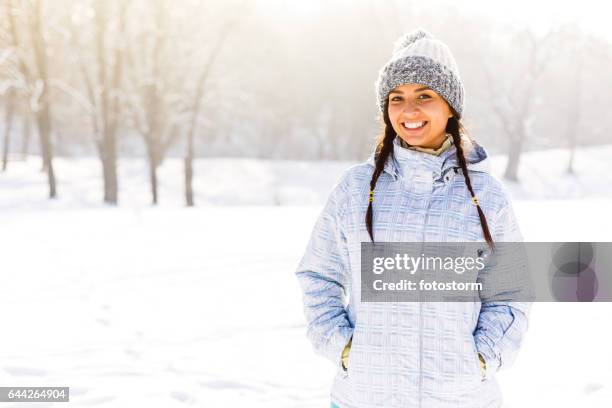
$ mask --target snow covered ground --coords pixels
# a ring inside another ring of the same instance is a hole
[[[114,208],[101,205],[99,168],[96,159],[57,160],[60,198],[52,203],[45,198],[44,176],[37,171],[40,163],[35,157],[25,162],[11,162],[8,174],[0,174],[0,266],[2,273],[0,319],[0,384],[7,386],[71,386],[71,406],[80,407],[294,407],[327,407],[334,366],[314,354],[306,339],[299,288],[293,272],[305,248],[312,227],[327,193],[340,172],[351,163],[317,163],[219,159],[198,161],[196,169],[197,208],[182,207],[181,161],[170,160],[161,168],[161,206],[150,207],[144,163],[138,160],[121,161],[121,206]],[[612,304],[548,304],[534,304],[530,330],[514,368],[498,376],[508,407],[610,407],[612,403]],[[525,155],[521,186],[510,186],[524,236],[529,241],[611,241],[612,172],[608,160],[612,147],[580,151],[576,165],[579,176],[567,177],[562,173],[566,152],[553,151]],[[494,158],[494,171],[503,169],[503,158]],[[55,406],[36,402],[35,407]]]

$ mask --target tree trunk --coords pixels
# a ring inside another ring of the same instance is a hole
[[[573,162],[574,160],[575,148],[573,145],[570,149],[570,155],[568,163],[567,172],[567,173],[571,175],[574,174]]]
[[[7,96],[7,102],[5,118],[5,127],[3,147],[2,158],[2,172],[6,171],[7,167],[8,159],[8,155],[10,147],[10,136],[12,128],[14,108],[15,96],[15,90],[11,88]]]
[[[98,84],[101,90],[100,101],[101,133],[101,143],[100,156],[103,168],[104,192],[104,202],[111,204],[118,204],[118,196],[117,160],[116,143],[116,135],[119,110],[117,97],[109,97],[109,88],[116,91],[119,85],[121,76],[121,53],[118,46],[115,50],[115,64],[112,78],[109,82],[106,75],[107,61],[105,54],[106,49],[105,36],[107,29],[107,13],[105,0],[99,0],[96,5],[96,46],[98,70]],[[119,24],[119,32],[123,33],[125,7],[120,5]]]
[[[50,134],[49,113],[48,109],[45,105],[43,109],[36,114],[41,146],[43,162],[43,167],[47,174],[48,178],[49,194],[49,198],[54,198],[57,196],[56,185],[56,181],[54,173],[54,169],[52,159],[52,148]]]
[[[193,179],[193,131],[191,131],[188,138],[187,149],[185,160],[185,190],[186,204],[188,207],[192,207],[196,204],[194,202],[192,181]]]
[[[26,160],[29,153],[29,146],[31,135],[31,116],[26,112],[24,112],[23,119],[23,133],[21,150],[24,160]]]
[[[583,58],[581,57],[577,59],[575,67],[575,80],[572,85],[573,89],[573,94],[572,101],[576,101],[578,108],[573,111],[574,115],[568,115],[569,121],[567,128],[567,132],[569,140],[570,155],[567,168],[567,174],[574,174],[574,159],[578,134],[577,135],[582,115],[581,108],[583,67]],[[581,54],[583,51],[581,48]]]
[[[104,141],[103,145],[102,160],[104,187],[104,202],[110,204],[116,205],[118,202],[118,179],[117,175],[116,150],[115,146],[108,146],[111,141],[107,137]]]
[[[152,141],[155,136],[150,135],[144,139],[150,141],[147,145],[147,151],[149,171],[150,186],[152,197],[152,204],[157,206],[158,202],[158,183],[157,170],[161,162],[157,144]]]
[[[522,149],[523,136],[521,132],[516,139],[511,142],[509,148],[508,160],[504,174],[504,179],[511,181],[518,181],[518,174],[519,162]]]
[[[104,141],[103,145],[105,159],[102,162],[104,174],[104,202],[115,205],[118,204],[118,187],[117,164],[116,144],[114,135],[107,135]]]
[[[35,2],[33,6],[32,33],[32,40],[36,65],[38,69],[39,79],[42,83],[42,90],[38,101],[39,107],[36,113],[36,118],[38,126],[42,152],[43,164],[48,176],[49,194],[50,199],[57,197],[56,186],[56,182],[52,160],[53,155],[51,137],[51,122],[49,100],[49,85],[47,69],[46,48],[42,31],[41,8],[40,0]]]
[[[574,170],[573,166],[575,153],[576,143],[576,136],[578,125],[577,123],[579,119],[578,117],[575,121],[571,120],[568,124],[567,133],[568,131],[569,144],[570,156],[568,162],[567,170],[566,170],[568,174],[574,174]]]
[[[150,182],[152,197],[152,204],[157,206],[158,202],[158,189],[157,168],[158,166],[155,159],[150,156],[149,161]]]

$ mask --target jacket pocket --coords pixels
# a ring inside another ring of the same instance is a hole
[[[347,362],[347,370],[346,374],[350,379],[354,374],[354,366],[359,363],[359,359],[357,354],[361,346],[361,334],[362,330],[361,325],[356,323],[354,329],[353,333],[351,346],[348,357]]]
[[[348,361],[352,345],[353,334],[352,334],[348,342],[344,347],[342,350],[340,358],[340,366],[343,377],[347,377],[348,365]]]

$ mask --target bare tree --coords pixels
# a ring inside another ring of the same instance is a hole
[[[2,25],[0,32],[0,48],[2,51],[0,54],[0,94],[5,93],[5,105],[4,130],[2,148],[2,171],[6,171],[8,166],[8,159],[11,143],[11,137],[16,107],[18,100],[18,89],[20,84],[17,78],[19,77],[18,68],[16,62],[17,45],[9,23],[12,11],[10,3],[5,3],[2,11],[6,18],[1,20]]]
[[[3,50],[0,54],[0,94],[5,93],[5,102],[4,134],[2,146],[2,171],[7,171],[9,149],[10,150],[11,135],[16,99],[16,84],[12,77],[15,68],[13,63],[14,59],[10,57],[15,51],[13,38],[8,29],[5,25],[8,20],[9,14],[11,10],[8,3],[6,3],[3,11],[7,18],[0,21],[3,24],[0,27],[0,50]]]
[[[584,56],[584,48],[586,44],[582,39],[581,33],[577,30],[577,26],[574,26],[564,34],[563,47],[565,51],[569,51],[573,62],[573,68],[570,74],[570,81],[566,84],[568,93],[566,100],[568,107],[568,111],[572,112],[567,116],[568,120],[566,128],[566,137],[568,142],[570,153],[566,170],[568,174],[574,174],[574,160],[576,147],[580,125],[582,118],[582,98],[583,78],[584,64],[583,60]]]
[[[528,137],[531,125],[534,120],[537,82],[546,68],[551,52],[550,41],[555,32],[551,31],[539,38],[529,29],[523,29],[515,35],[513,46],[525,60],[522,60],[508,50],[504,50],[509,58],[514,58],[507,67],[507,78],[494,74],[495,68],[486,61],[484,69],[488,79],[487,89],[490,93],[491,107],[501,123],[503,131],[509,144],[508,149],[508,159],[504,175],[505,180],[518,181],[518,171],[520,158],[523,146]]]
[[[589,114],[597,116],[602,114],[591,107],[596,106],[601,106],[606,110],[606,104],[593,99],[593,95],[607,95],[600,90],[607,89],[606,85],[602,80],[609,76],[605,73],[601,74],[601,70],[608,66],[605,62],[608,57],[610,48],[609,44],[601,39],[585,32],[580,26],[579,21],[575,20],[562,26],[559,31],[558,40],[555,45],[561,57],[562,69],[564,73],[563,79],[562,96],[558,98],[560,102],[560,116],[566,119],[562,120],[565,138],[569,151],[569,156],[566,169],[567,174],[575,174],[574,162],[577,146],[591,136],[595,130],[592,122],[597,122],[595,126],[602,126],[601,121],[592,121],[586,116]],[[587,96],[586,106],[582,96]],[[583,108],[589,105],[589,109]]]
[[[43,33],[41,0],[33,0],[27,3],[20,1],[18,9],[11,0],[7,0],[8,18],[12,40],[17,52],[19,73],[26,86],[30,100],[30,104],[38,128],[43,164],[43,168],[46,172],[48,177],[49,197],[54,199],[57,195],[56,182],[53,164],[53,153],[51,137],[52,127],[49,94],[49,79],[47,67],[47,60],[46,45]],[[24,31],[30,35],[31,46],[21,42],[16,10],[24,21]]]
[[[126,54],[128,61],[130,79],[129,83],[133,86],[129,101],[131,122],[144,141],[149,170],[152,201],[154,205],[158,203],[158,180],[157,171],[163,160],[168,149],[179,136],[179,129],[170,107],[171,87],[177,85],[169,83],[169,72],[172,62],[166,57],[172,44],[168,44],[167,32],[168,26],[167,11],[167,3],[163,0],[154,0],[137,9],[132,9],[133,12],[141,13],[143,22],[143,8],[150,13],[149,25],[143,24],[144,28],[134,33]]]
[[[220,52],[228,36],[237,22],[237,16],[227,23],[221,30],[208,57],[206,63],[199,76],[196,83],[195,92],[193,96],[193,101],[189,109],[190,113],[190,118],[188,128],[186,129],[187,139],[184,163],[185,185],[185,195],[186,205],[190,207],[195,205],[193,190],[193,169],[194,147],[194,135],[196,131],[198,117],[201,112],[201,101],[204,95],[207,81]]]
[[[79,39],[77,28],[73,24],[72,46],[79,51],[76,57],[77,62],[85,90],[85,97],[88,101],[86,109],[90,115],[96,150],[101,162],[104,185],[103,200],[108,204],[118,204],[117,147],[117,139],[121,113],[120,108],[120,94],[123,75],[123,57],[125,26],[125,14],[128,3],[124,1],[116,1],[94,0],[92,5],[95,12],[94,21],[87,24],[93,27],[92,34],[80,48],[76,43]],[[87,59],[83,56],[90,43],[94,44],[92,57]],[[111,27],[111,21],[115,17],[116,27]]]
[[[12,129],[14,109],[16,94],[15,90],[12,88],[8,90],[6,100],[5,120],[4,135],[2,155],[2,171],[7,171],[8,155],[10,147],[10,138]]]
[[[116,140],[119,114],[119,100],[116,94],[119,89],[122,76],[122,45],[114,45],[114,60],[110,76],[106,71],[107,63],[105,38],[107,31],[107,19],[106,0],[98,0],[96,18],[96,47],[98,63],[98,82],[100,87],[101,139],[98,145],[98,149],[103,168],[104,186],[104,202],[116,204],[118,200],[117,157],[117,144]],[[118,2],[118,26],[117,41],[121,42],[124,31],[126,2]]]

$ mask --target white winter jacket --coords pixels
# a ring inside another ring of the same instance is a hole
[[[512,364],[528,326],[529,303],[494,302],[360,302],[360,243],[370,240],[364,220],[369,198],[369,184],[374,168],[373,153],[367,162],[353,166],[346,170],[334,188],[313,229],[309,244],[296,272],[302,290],[308,337],[316,351],[337,365],[337,373],[331,391],[331,401],[341,408],[394,408],[497,407],[501,405],[501,397],[494,373]],[[375,188],[373,227],[376,242],[432,242],[484,241],[479,218],[457,162],[455,145],[437,156],[401,147],[396,137],[394,144],[394,155],[390,156]],[[495,242],[516,242],[522,239],[509,198],[501,184],[490,174],[487,153],[480,145],[465,143],[469,175]],[[353,336],[347,372],[341,366],[341,352]],[[486,380],[481,378],[478,351],[485,357],[487,368]]]

